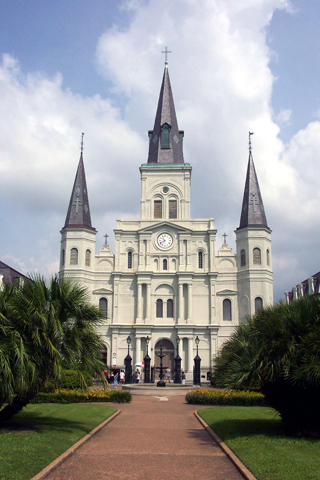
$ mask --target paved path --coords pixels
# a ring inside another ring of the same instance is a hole
[[[133,396],[132,404],[125,405],[114,405],[123,412],[103,428],[64,462],[46,478],[50,480],[127,480],[181,480],[239,480],[244,479],[230,461],[214,442],[194,416],[195,406],[186,404],[183,396],[159,397]]]

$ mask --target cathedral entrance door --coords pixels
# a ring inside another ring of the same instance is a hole
[[[163,346],[162,353],[166,355],[163,359],[162,363],[165,368],[169,367],[171,371],[171,381],[173,381],[174,375],[174,359],[175,353],[173,344],[170,340],[166,339],[162,339],[157,342],[155,346],[155,367],[160,367],[160,358],[156,355],[160,353],[160,346]],[[155,374],[155,378],[157,382],[159,378],[159,369],[156,369]],[[165,369],[163,373],[165,374]],[[163,379],[165,380],[165,376]]]

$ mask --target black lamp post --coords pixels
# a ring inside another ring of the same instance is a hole
[[[195,358],[194,359],[194,385],[198,385],[201,386],[201,359],[198,354],[198,348],[200,341],[199,337],[197,336],[195,340],[195,341],[197,348],[197,353]]]
[[[145,338],[147,350],[146,356],[144,357],[145,369],[145,383],[150,383],[150,365],[151,359],[149,355],[148,354],[148,347],[150,340],[150,339],[148,336]]]
[[[131,338],[129,335],[127,338],[128,349],[128,353],[126,357],[125,358],[125,383],[128,384],[132,382],[132,366],[131,361],[132,363],[132,358],[129,353],[130,346],[131,342]]]
[[[175,358],[174,357],[175,366],[175,370],[174,383],[180,384],[182,383],[181,374],[181,358],[179,355],[179,350],[180,338],[178,335],[176,339],[177,349],[177,354]]]

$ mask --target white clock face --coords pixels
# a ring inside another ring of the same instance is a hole
[[[160,247],[166,249],[171,247],[173,242],[173,239],[171,235],[167,233],[163,233],[158,236],[157,242]]]

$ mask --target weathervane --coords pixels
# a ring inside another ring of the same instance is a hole
[[[255,132],[250,132],[249,130],[249,152],[250,154],[252,149],[251,142],[251,135],[255,134],[253,133]]]
[[[173,53],[170,51],[168,51],[167,47],[165,47],[165,51],[160,52],[165,54],[165,65],[169,64],[168,63],[167,57],[168,53]]]
[[[81,154],[83,154],[83,140],[84,134],[82,131],[81,140]]]

